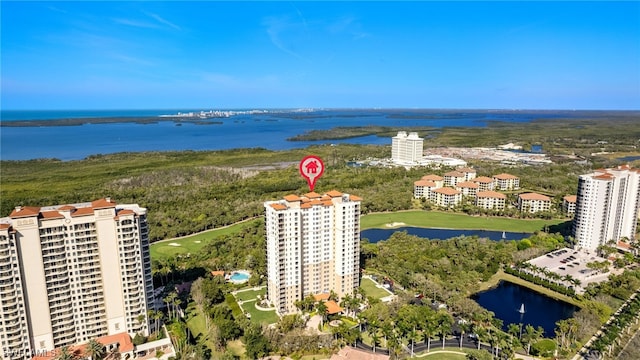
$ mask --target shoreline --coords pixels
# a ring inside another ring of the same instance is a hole
[[[70,126],[79,126],[91,124],[106,124],[125,123],[148,124],[154,124],[162,122],[173,122],[177,124],[188,123],[202,125],[221,124],[220,118],[207,118],[203,119],[190,117],[168,116],[134,116],[128,117],[125,116],[121,117],[94,117],[72,118],[46,119],[18,120],[0,121],[0,127],[47,127]]]

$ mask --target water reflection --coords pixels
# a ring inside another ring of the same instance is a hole
[[[482,230],[466,230],[446,229],[407,227],[402,227],[393,229],[369,229],[361,231],[361,238],[366,238],[371,243],[376,243],[380,241],[388,239],[393,233],[405,230],[408,234],[430,239],[447,239],[460,236],[477,236],[481,238],[488,238],[492,240],[519,240],[530,237],[530,233],[507,232]]]
[[[481,306],[495,313],[495,317],[503,321],[503,328],[505,331],[510,323],[519,324],[521,320],[521,315],[520,310],[523,303],[526,311],[522,315],[522,321],[523,325],[530,324],[535,327],[541,326],[545,332],[545,337],[551,337],[555,336],[554,329],[557,321],[572,317],[577,308],[573,305],[557,300],[551,298],[519,285],[504,281],[501,281],[496,288],[476,294],[474,298]]]

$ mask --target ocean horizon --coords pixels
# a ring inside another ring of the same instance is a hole
[[[492,121],[525,123],[538,119],[557,119],[599,117],[603,114],[622,111],[522,110],[445,109],[263,109],[256,113],[248,113],[251,109],[220,110],[216,109],[149,109],[145,110],[2,110],[2,120],[5,124],[0,129],[0,160],[60,159],[64,161],[79,160],[92,155],[125,152],[203,150],[222,150],[240,148],[263,148],[271,150],[285,150],[307,147],[311,145],[346,143],[357,144],[390,145],[392,140],[387,137],[367,136],[338,140],[306,141],[291,141],[286,139],[314,130],[326,130],[339,127],[385,126],[399,129],[410,127],[483,127]],[[236,115],[193,121],[179,120],[159,115],[174,115],[178,113],[207,111],[242,112]],[[122,118],[122,122],[92,123],[91,118]],[[88,119],[73,125],[56,124],[58,119]],[[11,126],[6,123],[26,120],[26,126]],[[153,120],[142,123],[134,121],[136,117],[149,117]],[[31,126],[28,121],[39,121]]]

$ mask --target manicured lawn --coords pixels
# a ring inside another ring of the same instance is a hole
[[[507,231],[516,232],[533,232],[544,229],[545,225],[549,226],[560,224],[566,220],[548,220],[534,219],[530,220],[520,219],[514,219],[499,217],[491,217],[471,216],[463,214],[449,213],[433,211],[401,211],[403,212],[367,214],[361,217],[361,229],[378,228],[387,228],[386,224],[397,223],[403,223],[407,226],[459,229],[482,230]]]
[[[250,290],[238,292],[235,296],[237,300],[241,301],[245,301],[258,298],[257,297],[257,295],[265,295],[266,293],[266,287],[263,288],[259,290]]]
[[[436,352],[432,351],[432,352],[422,355],[416,357],[421,358],[422,358],[430,360],[462,360],[466,359],[466,355],[452,353]]]
[[[376,283],[372,280],[368,278],[362,278],[360,286],[364,291],[366,295],[371,297],[380,299],[393,294],[383,289],[376,287]]]
[[[276,310],[264,311],[258,310],[255,306],[255,301],[251,301],[244,303],[240,306],[251,315],[251,321],[257,323],[262,323],[267,324],[276,323],[279,319],[275,311]]]
[[[260,220],[255,219],[247,222],[238,223],[224,228],[216,229],[179,239],[168,240],[151,244],[150,249],[151,259],[160,259],[169,257],[177,254],[196,253],[209,241],[217,237],[239,232],[243,227]]]

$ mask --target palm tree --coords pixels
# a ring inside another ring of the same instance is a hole
[[[321,317],[321,327],[324,327],[324,321],[325,321],[328,309],[326,305],[322,300],[315,305],[316,310]]]
[[[91,360],[102,360],[104,357],[105,353],[105,349],[104,345],[100,343],[97,340],[93,339],[88,342],[86,351],[88,356],[90,356]]]
[[[444,311],[440,311],[437,316],[437,331],[440,335],[442,339],[442,347],[445,348],[445,343],[446,337],[451,331],[453,323],[453,318],[449,313]]]
[[[471,324],[465,320],[463,321],[458,322],[458,325],[460,329],[460,349],[462,348],[462,344],[465,333],[467,333],[471,328]]]
[[[60,352],[56,355],[55,360],[75,360],[76,356],[74,352],[68,347],[70,346],[63,346],[60,350]]]
[[[170,292],[163,300],[167,305],[168,313],[170,321],[174,317],[172,309],[173,307],[174,302],[177,297],[177,293],[175,292]]]

